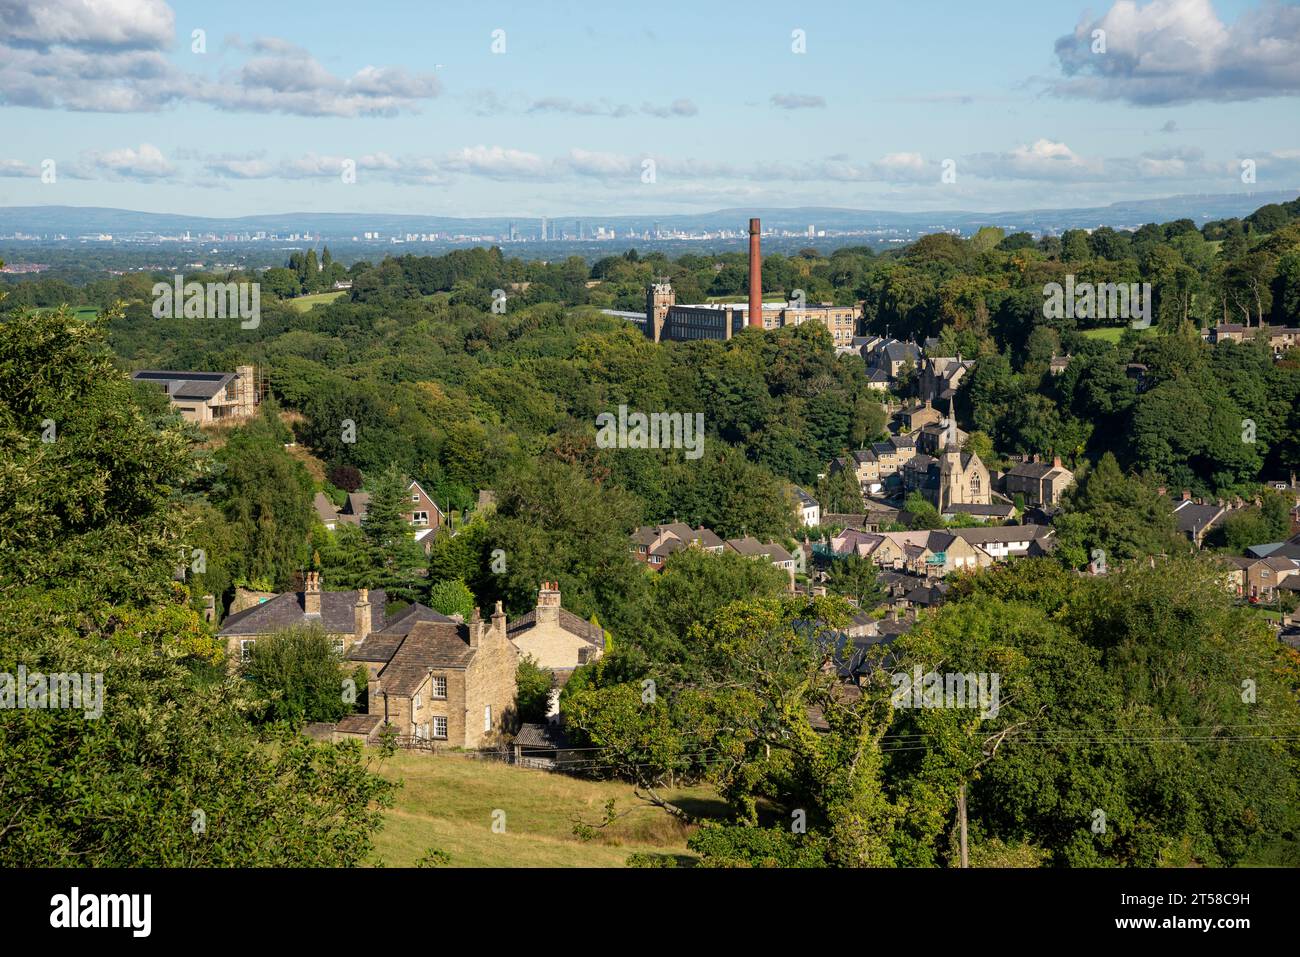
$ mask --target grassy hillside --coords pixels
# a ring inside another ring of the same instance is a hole
[[[455,755],[438,756],[402,752],[382,766],[380,773],[403,784],[376,840],[376,862],[389,866],[412,866],[431,847],[448,853],[451,866],[544,867],[621,867],[632,852],[671,854],[693,860],[685,844],[691,830],[661,810],[639,803],[626,783],[588,781],[544,771],[526,769]],[[670,796],[699,815],[721,810],[721,802],[706,788],[670,791]],[[574,816],[592,825],[600,822],[611,797],[620,813],[637,807],[585,843],[573,834]],[[493,811],[505,811],[505,833],[493,833]]]
[[[346,293],[342,290],[300,296],[289,300],[287,304],[299,312],[307,312],[317,304],[330,304]]]
[[[1117,344],[1123,333],[1129,328],[1126,324],[1121,326],[1104,327],[1082,330],[1080,334],[1086,338],[1103,340],[1112,344]],[[1157,331],[1157,327],[1152,326],[1138,331],[1145,337],[1153,336]]]

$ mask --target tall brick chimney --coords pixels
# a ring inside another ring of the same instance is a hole
[[[750,218],[749,223],[749,292],[748,325],[752,327],[763,328],[762,303],[762,263],[760,243],[761,229],[759,218]]]
[[[304,611],[306,615],[318,617],[321,615],[321,596],[319,584],[319,572],[307,572],[305,584],[304,599]]]

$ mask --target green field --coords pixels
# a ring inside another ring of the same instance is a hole
[[[1100,339],[1113,344],[1117,344],[1128,326],[1114,326],[1082,330],[1081,333],[1085,338]],[[1151,326],[1139,331],[1142,336],[1149,336],[1155,334],[1155,327]]]
[[[386,866],[413,866],[431,847],[449,854],[451,866],[502,867],[620,867],[631,853],[673,854],[686,864],[695,857],[685,846],[691,829],[662,810],[640,802],[626,783],[589,781],[543,770],[532,770],[464,756],[401,752],[378,768],[383,777],[403,782],[395,796],[395,806],[385,813],[385,826],[376,836],[376,863]],[[669,790],[667,796],[699,815],[722,813],[722,804],[709,788]],[[573,834],[574,817],[593,825],[602,821],[607,799],[615,798],[617,812],[637,808],[584,842]],[[504,811],[505,833],[493,832],[493,811]]]
[[[315,306],[321,304],[330,304],[345,294],[345,290],[339,290],[296,297],[288,301],[289,305],[299,312],[306,312]]]
[[[76,318],[83,321],[89,321],[95,319],[99,313],[99,307],[93,306],[74,306],[69,307]],[[56,312],[60,307],[38,307],[33,310],[40,314],[48,314]]]

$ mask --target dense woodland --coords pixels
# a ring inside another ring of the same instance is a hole
[[[835,356],[828,333],[811,325],[717,342],[655,344],[597,307],[642,308],[649,278],[670,275],[682,302],[743,293],[744,256],[623,257],[526,264],[488,249],[342,266],[312,252],[256,277],[263,283],[262,323],[152,318],[149,274],[65,287],[44,279],[14,285],[0,310],[0,671],[37,659],[50,670],[102,666],[139,706],[93,726],[51,711],[46,725],[0,723],[0,784],[38,824],[0,828],[0,859],[124,863],[359,863],[387,792],[353,749],[258,746],[275,722],[254,687],[223,676],[217,647],[196,612],[202,594],[227,598],[236,585],[286,590],[304,569],[320,570],[325,588],[376,587],[452,610],[502,599],[511,616],[532,607],[540,580],[560,581],[566,608],[602,623],[613,650],[569,682],[564,703],[575,735],[600,756],[592,773],[626,776],[669,813],[686,814],[660,797],[664,780],[709,780],[728,801],[730,819],[705,825],[692,841],[706,863],[951,865],[955,795],[967,788],[977,862],[1074,865],[1296,862],[1300,755],[1284,728],[1296,726],[1300,660],[1220,586],[1215,568],[1177,535],[1162,486],[1259,499],[1227,532],[1223,548],[1277,539],[1288,519],[1258,483],[1300,468],[1300,355],[1275,360],[1261,343],[1205,345],[1198,330],[1217,321],[1300,323],[1300,201],[1198,229],[1189,221],[1039,239],[987,229],[969,239],[937,234],[895,253],[848,249],[764,260],[767,292],[864,305],[865,331],[940,339],[977,363],[960,395],[957,414],[990,465],[1017,453],[1062,454],[1080,478],[1058,521],[1059,554],[974,576],[892,649],[899,659],[1002,674],[1007,705],[992,724],[952,710],[890,711],[887,685],[845,702],[821,668],[827,638],[850,612],[842,599],[791,600],[782,574],[738,557],[682,553],[652,577],[629,556],[627,534],[639,524],[679,519],[729,535],[795,536],[787,482],[813,488],[832,457],[881,436],[886,420],[858,356]],[[228,369],[251,361],[269,377],[270,395],[255,420],[205,433],[181,423],[158,392],[129,385],[125,368]],[[1151,281],[1156,293],[1153,329],[1108,340],[1043,314],[1043,286],[1069,274],[1095,281]],[[703,412],[708,438],[699,461],[674,451],[597,448],[594,417],[624,403],[641,411]],[[250,820],[241,844],[203,851],[155,834],[180,827],[198,794]],[[463,523],[425,555],[407,538],[399,515],[405,478],[415,478]],[[130,803],[131,814],[94,827],[42,799],[60,775],[95,781],[106,801]],[[317,489],[335,499],[360,486],[371,492],[371,522],[326,533],[310,508]],[[353,287],[337,300],[302,312],[288,301],[348,277]],[[1076,575],[1096,547],[1107,551],[1115,572],[1101,579]],[[176,582],[176,560],[198,548],[207,562]],[[850,570],[835,591],[858,598],[872,589]],[[267,862],[259,836],[294,837]],[[786,823],[793,808],[807,812],[808,833],[793,835]],[[812,731],[806,705],[821,707],[831,730]],[[62,303],[101,307],[98,320],[53,307]],[[1048,375],[1049,358],[1074,356],[1064,375]],[[258,792],[254,798],[220,790],[232,778]],[[473,509],[480,490],[495,490],[495,508]],[[57,423],[59,441],[41,442],[43,421]],[[494,289],[508,291],[504,314],[491,310]],[[1241,441],[1244,418],[1258,424],[1255,443]],[[1100,836],[1090,828],[1096,808],[1111,822]],[[300,788],[311,774],[327,774],[328,787]],[[1142,389],[1125,369],[1145,365]],[[1258,741],[1224,733],[1247,726]]]

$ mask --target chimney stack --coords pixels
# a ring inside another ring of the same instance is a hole
[[[539,591],[535,618],[538,623],[558,621],[558,611],[561,605],[561,594],[557,581],[542,582]]]
[[[307,572],[304,595],[304,611],[307,616],[321,617],[321,597],[319,585],[319,572]]]
[[[495,604],[494,612],[491,618],[493,632],[503,638],[506,636],[506,616],[503,610],[502,602],[499,599]]]
[[[484,624],[481,616],[479,607],[476,606],[468,626],[469,638],[469,647],[475,648],[479,647],[481,634]]]
[[[354,607],[354,633],[356,641],[360,641],[366,638],[372,631],[372,607],[368,595],[368,589],[360,588],[358,594],[358,598]]]
[[[750,218],[749,223],[749,310],[748,325],[752,327],[763,328],[762,303],[762,265],[760,241],[761,229],[759,218]]]

